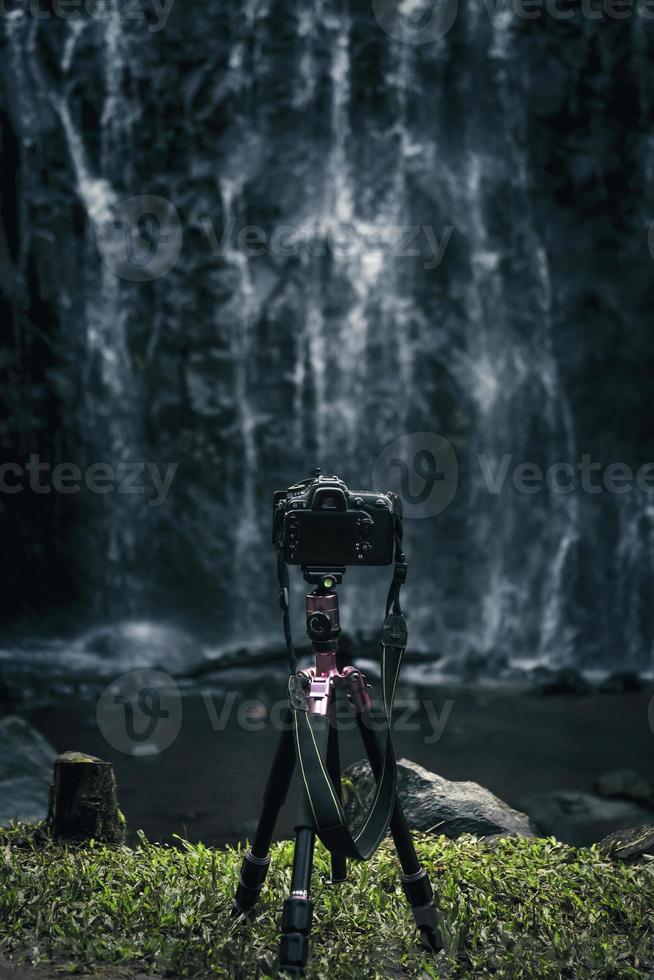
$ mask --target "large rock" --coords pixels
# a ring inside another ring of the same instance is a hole
[[[0,650],[0,717],[3,712],[3,698],[10,698],[16,711],[21,703],[33,708],[51,704],[59,693],[72,694],[82,685],[88,690],[104,691],[108,683],[123,674],[139,670],[161,670],[174,677],[199,674],[207,659],[208,652],[201,640],[174,626],[149,620],[126,620],[104,625],[87,631],[74,639],[30,642]],[[3,695],[2,684],[7,688]]]
[[[567,667],[555,671],[545,670],[541,685],[541,693],[545,695],[583,695],[590,692],[591,686],[587,680],[577,669]]]
[[[629,863],[635,863],[648,858],[654,858],[654,823],[615,832],[599,842],[598,846],[600,850],[612,859]]]
[[[598,688],[599,691],[605,693],[628,693],[641,690],[645,685],[644,681],[635,671],[619,671],[610,675],[601,682]]]
[[[138,669],[159,669],[174,675],[184,673],[204,660],[204,655],[201,643],[182,630],[167,624],[144,620],[119,622],[94,629],[79,639],[71,653],[71,660],[83,667],[87,667],[97,674],[110,673],[113,677],[117,672]]]
[[[20,717],[11,715],[0,719],[0,825],[6,825],[11,819],[34,822],[46,816],[53,761],[57,753],[45,738]]]
[[[513,809],[479,784],[469,781],[450,781],[407,759],[400,759],[398,763],[398,791],[409,826],[414,830],[433,831],[451,838],[467,833],[479,836],[508,835],[527,837],[535,836],[535,829],[526,815]],[[360,761],[350,766],[344,773],[346,784],[346,811],[348,818],[356,827],[370,806],[375,783],[367,761]]]
[[[650,822],[653,811],[629,800],[604,798],[585,792],[559,790],[551,793],[537,794],[522,801],[522,805],[541,832],[577,846],[585,846],[598,841],[614,831]]]

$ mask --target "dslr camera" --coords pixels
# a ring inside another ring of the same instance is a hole
[[[325,476],[318,469],[313,477],[273,494],[273,544],[283,552],[284,561],[289,564],[316,567],[358,565],[378,566],[390,564],[394,558],[395,522],[401,515],[399,498],[391,492],[363,491],[350,491],[343,480],[335,476]]]

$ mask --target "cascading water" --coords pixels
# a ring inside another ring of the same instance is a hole
[[[490,21],[478,14],[470,20],[470,47],[487,51],[488,74],[494,80],[492,106],[504,136],[501,156],[479,150],[475,127],[478,122],[473,111],[470,123],[471,145],[465,144],[465,170],[448,176],[456,227],[464,232],[469,250],[470,272],[465,293],[466,322],[451,341],[452,356],[449,363],[473,420],[474,442],[485,459],[485,467],[497,472],[504,455],[546,467],[560,460],[575,460],[575,447],[566,395],[559,382],[551,341],[551,288],[547,259],[530,204],[524,111],[511,86],[507,64],[517,57],[509,19],[505,15]],[[577,499],[550,495],[545,502],[516,494],[509,485],[493,499],[478,472],[468,506],[472,517],[470,533],[478,563],[480,604],[466,624],[464,644],[478,650],[487,664],[497,655],[525,664],[534,662],[565,663],[572,653],[572,633],[564,618],[565,578],[568,563],[574,559]],[[487,216],[492,196],[508,193],[510,221],[520,214],[521,252],[509,252],[505,226],[501,237],[489,231]],[[509,277],[501,271],[508,258],[518,264],[530,289],[525,290],[532,308],[515,310]],[[531,529],[534,544],[524,550]],[[482,100],[473,109],[489,111]]]
[[[151,512],[143,499],[115,495],[81,504],[65,529],[81,547],[77,576],[115,614],[209,617],[224,641],[256,642],[278,632],[269,530],[271,492],[309,474],[316,465],[362,487],[370,482],[374,462],[387,444],[409,432],[438,432],[450,441],[458,456],[459,484],[452,504],[439,515],[407,522],[413,643],[440,654],[452,671],[470,659],[496,675],[509,662],[608,666],[622,637],[623,663],[640,669],[651,666],[652,503],[644,493],[610,497],[518,492],[510,481],[518,463],[574,465],[588,443],[581,364],[593,354],[593,337],[577,325],[575,271],[562,264],[557,236],[575,227],[548,166],[534,106],[548,105],[532,66],[550,42],[545,24],[528,28],[504,8],[493,17],[482,4],[462,4],[453,29],[430,44],[412,45],[382,29],[370,5],[326,0],[242,3],[194,12],[174,6],[163,29],[124,17],[116,0],[101,19],[39,22],[25,10],[3,20],[12,69],[4,79],[16,137],[25,213],[18,232],[25,263],[46,263],[42,278],[55,282],[58,339],[66,352],[58,369],[67,380],[68,443],[81,463],[154,459],[179,466],[166,504]],[[106,216],[122,200],[150,193],[167,198],[181,219],[184,246],[174,267],[153,281],[125,281],[106,254]],[[365,576],[351,572],[343,595],[345,621],[372,631],[381,615]],[[62,259],[36,257],[35,240],[56,240]],[[511,464],[501,491],[489,487],[507,455]],[[238,234],[253,227],[263,248],[247,248]],[[633,59],[647,59],[647,44],[633,35]],[[417,248],[401,249],[405,229],[414,229]],[[269,602],[252,588],[269,581]],[[585,54],[561,39],[573,60]],[[588,166],[585,146],[575,165]]]
[[[253,577],[257,571],[257,557],[265,546],[256,512],[255,492],[258,462],[256,433],[258,421],[250,396],[250,378],[251,348],[256,310],[247,259],[236,249],[228,249],[225,259],[235,271],[237,278],[235,297],[240,309],[234,311],[229,344],[230,358],[233,366],[234,386],[232,396],[236,419],[236,430],[233,437],[239,461],[235,484],[239,489],[239,496],[234,495],[233,504],[236,515],[234,541],[234,565],[239,572],[234,581],[244,613],[248,619],[253,611],[250,607]],[[241,189],[232,180],[222,180],[221,185],[222,209],[227,223],[234,218],[235,199]]]
[[[60,318],[71,326],[67,351],[77,359],[78,385],[82,401],[78,418],[83,435],[77,463],[87,466],[106,463],[119,472],[120,464],[143,455],[139,447],[137,411],[138,395],[131,362],[128,339],[129,303],[124,294],[123,284],[111,266],[111,257],[98,254],[105,221],[121,197],[114,184],[129,169],[123,154],[130,144],[128,129],[131,118],[130,102],[121,86],[126,67],[118,6],[112,3],[108,17],[94,27],[79,21],[65,22],[56,82],[47,76],[43,63],[47,60],[37,20],[20,13],[10,23],[13,63],[29,84],[23,101],[32,103],[28,111],[35,133],[52,130],[53,117],[59,121],[69,164],[67,171],[71,187],[85,213],[84,263],[76,272],[76,281],[62,281],[58,301]],[[97,610],[115,611],[117,596],[121,612],[130,611],[136,584],[129,574],[134,558],[139,518],[132,497],[113,493],[88,510],[87,540],[103,567],[95,603]],[[102,70],[101,139],[97,163],[91,164],[77,108],[79,78],[76,57],[88,57],[88,46],[83,52],[89,29],[100,35],[95,50]]]
[[[99,461],[109,460],[114,469],[141,456],[136,408],[138,399],[128,340],[129,305],[124,295],[124,284],[117,275],[108,255],[101,255],[102,263],[87,280],[84,314],[86,340],[84,425],[88,428],[87,449],[97,453]],[[106,19],[102,22],[100,54],[103,80],[103,95],[100,122],[101,139],[97,169],[100,176],[95,176],[89,163],[80,122],[74,119],[71,110],[76,88],[75,51],[81,32],[74,21],[62,56],[63,93],[54,97],[54,106],[61,122],[70,156],[75,187],[88,218],[89,252],[95,257],[102,241],[104,224],[121,198],[113,183],[120,187],[129,171],[130,127],[133,112],[128,94],[123,87],[127,66],[117,0],[112,0]],[[98,604],[108,611],[116,608],[115,601],[118,594],[129,612],[137,587],[131,575],[137,544],[138,515],[132,498],[121,494],[110,494],[101,514],[95,509],[94,520],[102,525],[91,534],[106,562],[104,589]]]

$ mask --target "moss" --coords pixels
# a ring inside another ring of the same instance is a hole
[[[654,970],[654,874],[651,864],[632,866],[611,862],[595,848],[577,850],[550,839],[501,839],[492,849],[470,836],[455,841],[418,834],[417,847],[435,885],[447,928],[448,950],[433,958],[417,945],[411,916],[402,893],[392,845],[384,843],[370,863],[351,865],[349,882],[337,888],[328,885],[329,856],[319,844],[312,892],[315,902],[312,957],[308,977],[352,978],[396,976],[520,980],[652,977]],[[289,892],[292,842],[276,844],[266,887],[252,920],[233,920],[229,914],[243,853],[236,849],[216,850],[180,841],[178,849],[154,845],[141,836],[137,848],[91,845],[80,851],[19,827],[0,833],[0,952],[40,960],[54,960],[72,970],[130,964],[140,971],[187,976],[212,974],[243,978],[275,975],[281,902]]]

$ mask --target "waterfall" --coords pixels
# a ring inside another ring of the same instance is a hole
[[[225,260],[232,265],[237,275],[237,286],[235,297],[238,308],[234,314],[229,341],[230,356],[233,364],[234,382],[232,401],[236,416],[235,444],[239,467],[235,475],[237,492],[232,499],[237,516],[234,533],[234,566],[242,571],[233,579],[240,588],[240,597],[246,608],[251,594],[251,577],[257,570],[257,557],[263,545],[255,505],[255,481],[259,463],[256,443],[257,417],[250,398],[252,349],[252,334],[256,312],[253,289],[247,258],[236,249],[228,248]],[[221,181],[222,208],[226,223],[235,217],[236,202],[243,191],[238,182],[226,178]]]
[[[560,260],[568,236],[582,258],[593,251],[596,237],[607,255],[631,254],[639,283],[651,270],[623,230],[596,229],[576,179],[596,151],[588,133],[568,134],[551,105],[588,69],[586,50],[560,40],[569,57],[544,94],[539,73],[554,43],[545,23],[525,27],[512,11],[464,2],[451,29],[430,44],[409,44],[377,23],[373,10],[341,0],[274,3],[240,0],[230,8],[171,13],[167,27],[155,33],[112,0],[100,20],[86,15],[51,24],[19,11],[4,18],[8,104],[19,153],[20,208],[17,271],[23,293],[30,283],[55,318],[63,349],[55,374],[67,406],[65,443],[82,463],[157,459],[180,467],[168,501],[155,516],[131,496],[86,497],[67,519],[70,539],[82,543],[77,574],[114,614],[204,615],[227,642],[257,642],[278,628],[270,537],[270,494],[320,467],[364,488],[385,448],[408,434],[436,433],[449,441],[458,460],[458,490],[443,513],[407,520],[406,537],[411,569],[407,592],[413,646],[439,653],[446,671],[474,662],[494,676],[515,666],[609,664],[617,643],[627,666],[651,666],[652,632],[647,611],[654,560],[653,506],[644,491],[592,499],[581,492],[522,494],[511,483],[517,464],[575,464],[593,435],[588,419],[585,370],[624,304],[634,323],[644,307],[643,295],[617,302],[607,283],[583,306],[581,279],[591,267]],[[184,245],[177,263],[150,282],[121,276],[123,239],[110,231],[126,200],[160,193],[179,217]],[[386,573],[350,571],[342,594],[347,628],[376,629]],[[648,92],[636,68],[647,61],[642,18],[634,19],[629,52],[645,120]],[[648,203],[631,201],[641,232],[651,217],[652,138],[643,134],[642,164]],[[500,492],[490,490],[479,458],[494,472],[507,455],[512,463]],[[270,603],[254,602],[251,582],[270,573]],[[245,248],[238,234],[253,227],[266,243],[256,253]],[[612,140],[609,122],[595,121],[594,140]],[[26,312],[14,303],[12,328],[19,337]],[[617,449],[625,430],[611,420]],[[210,247],[207,229],[215,229],[219,247]],[[43,241],[58,255],[44,259]]]
[[[80,410],[80,425],[85,434],[85,444],[80,447],[80,462],[108,463],[116,469],[121,462],[140,458],[137,434],[135,382],[132,372],[127,336],[129,309],[110,253],[99,263],[99,252],[107,243],[104,227],[119,199],[113,181],[121,182],[122,156],[115,152],[111,134],[123,125],[128,111],[118,82],[124,71],[121,55],[121,27],[118,9],[114,4],[112,16],[101,22],[104,72],[101,119],[102,151],[95,167],[90,163],[80,126],[71,110],[76,74],[76,56],[90,24],[81,20],[67,22],[60,60],[61,82],[54,83],[45,72],[39,31],[44,25],[21,14],[12,21],[14,67],[29,84],[20,87],[26,121],[36,133],[50,125],[45,118],[50,111],[58,118],[69,157],[71,182],[88,220],[85,268],[81,269],[73,296],[70,283],[63,283],[60,295],[60,312],[63,319],[80,316],[84,332],[84,356],[78,365],[84,402]],[[88,510],[89,534],[93,552],[105,562],[102,594],[97,597],[99,608],[108,608],[117,601],[122,609],[129,608],[134,581],[127,576],[136,545],[134,501],[114,493]],[[78,323],[72,323],[70,350],[79,358]],[[110,248],[122,244],[108,241]]]
[[[524,109],[511,84],[508,66],[518,64],[510,16],[487,17],[478,11],[468,19],[469,44],[485,62],[492,85],[466,120],[462,159],[445,172],[445,188],[452,205],[456,227],[465,238],[469,256],[469,274],[464,288],[465,316],[450,339],[446,365],[466,403],[465,412],[473,420],[473,437],[461,462],[472,481],[468,498],[468,543],[473,557],[473,580],[467,584],[470,604],[464,623],[440,636],[441,648],[455,660],[468,650],[478,651],[488,665],[505,657],[524,666],[540,662],[565,663],[573,654],[573,634],[566,620],[566,578],[574,561],[578,518],[577,500],[561,496],[534,503],[532,498],[520,498],[510,485],[493,499],[474,460],[480,451],[496,468],[503,456],[543,464],[576,458],[570,407],[560,382],[552,345],[552,292],[547,254],[539,235],[530,200]],[[504,270],[507,243],[489,228],[487,217],[494,194],[506,197],[509,222],[519,219],[523,251],[513,254],[531,288],[528,294],[535,312],[519,311],[529,322],[529,333],[519,328],[509,280]],[[479,112],[497,111],[497,124],[504,133],[500,156],[478,143]],[[534,548],[524,551],[529,527],[535,535]],[[535,445],[530,427],[537,423],[540,440]]]
[[[116,186],[123,185],[128,162],[129,137],[122,139],[132,111],[121,85],[126,69],[123,52],[121,23],[117,3],[113,0],[108,17],[102,21],[102,57],[104,86],[101,114],[101,143],[97,177],[89,161],[79,124],[72,116],[70,90],[75,68],[75,49],[80,30],[71,25],[69,42],[64,48],[62,63],[66,84],[63,93],[53,101],[64,132],[78,194],[88,217],[90,236],[88,249],[93,257],[94,278],[88,281],[85,299],[85,316],[87,344],[86,378],[84,382],[88,456],[98,452],[98,462],[108,459],[116,471],[122,463],[138,460],[141,455],[138,436],[136,384],[128,347],[128,323],[130,314],[115,260],[115,252],[125,249],[125,242],[113,232],[107,236],[106,227],[119,200]],[[99,600],[111,609],[118,600],[119,608],[131,611],[135,584],[130,573],[136,556],[138,515],[134,500],[112,492],[101,514],[96,507],[91,520],[102,520],[104,532],[92,531],[107,562],[105,595]],[[102,261],[98,268],[95,261],[98,250]]]
[[[28,44],[27,37],[28,24],[27,19],[21,11],[14,11],[6,16],[4,23],[6,42],[8,49],[5,68],[5,72],[13,77],[16,83],[13,97],[15,104],[13,118],[21,148],[26,158],[33,149],[34,139],[32,133],[40,128],[41,108],[33,97],[33,80],[29,74],[25,50]],[[21,279],[21,289],[26,290],[27,263],[32,242],[32,229],[29,212],[31,199],[35,192],[35,178],[32,167],[26,167],[23,175],[24,193],[19,202],[19,216],[20,236],[18,269]]]

